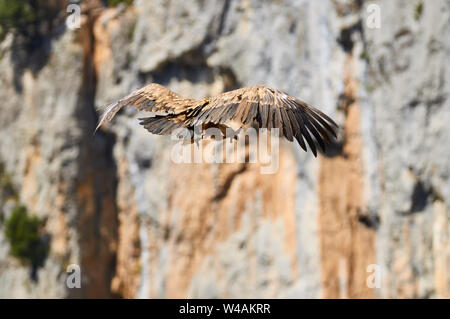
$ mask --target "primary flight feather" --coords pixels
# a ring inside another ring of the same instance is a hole
[[[316,157],[317,149],[316,144],[325,152],[325,143],[332,143],[332,137],[336,138],[336,130],[338,126],[332,119],[319,110],[283,92],[263,85],[247,87],[223,93],[216,96],[200,99],[185,98],[158,84],[152,83],[107,106],[101,117],[96,130],[106,121],[110,121],[120,109],[126,106],[134,106],[137,110],[156,113],[165,113],[161,115],[157,115],[140,119],[140,123],[151,133],[162,135],[171,134],[175,129],[184,128],[191,130],[197,125],[201,125],[203,129],[211,127],[217,127],[223,131],[227,128],[237,129],[250,126],[269,129],[278,128],[280,133],[290,141],[295,138],[303,149],[307,152],[306,143]]]

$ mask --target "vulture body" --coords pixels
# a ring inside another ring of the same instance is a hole
[[[137,110],[162,114],[139,119],[141,124],[152,134],[169,135],[175,130],[181,128],[187,128],[192,131],[194,126],[201,125],[203,130],[210,127],[218,127],[222,132],[227,128],[237,129],[251,126],[257,128],[279,128],[279,133],[291,141],[295,138],[303,149],[307,151],[306,143],[316,157],[317,149],[316,144],[325,152],[325,143],[332,143],[332,137],[336,138],[336,130],[338,126],[332,119],[319,110],[283,92],[263,85],[247,87],[223,93],[214,97],[199,99],[185,98],[158,84],[152,83],[107,106],[101,117],[96,130],[106,121],[110,121],[120,109],[126,106],[134,106]]]

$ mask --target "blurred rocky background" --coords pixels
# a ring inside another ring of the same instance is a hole
[[[115,298],[189,297],[260,298],[450,298],[450,2],[446,0],[425,1],[415,0],[352,1],[326,0],[158,0],[126,1],[0,0],[0,297]],[[275,175],[260,175],[259,164],[175,164],[170,160],[171,138],[150,135],[139,125],[133,109],[125,109],[112,124],[93,135],[98,116],[96,109],[150,82],[162,83],[180,94],[200,98],[243,86],[265,84],[295,95],[330,114],[340,124],[339,142],[332,151],[315,158],[295,144],[282,143],[279,168]],[[81,266],[81,289],[66,287],[69,264]],[[69,3],[81,6],[80,28],[70,28],[66,25]],[[379,8],[380,29],[369,23]]]

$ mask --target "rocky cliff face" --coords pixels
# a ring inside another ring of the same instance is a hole
[[[449,173],[450,69],[450,5],[448,1],[373,1],[177,1],[151,0],[104,9],[97,1],[84,1],[81,29],[73,31],[62,28],[47,36],[49,42],[37,51],[47,59],[32,58],[19,70],[14,62],[18,54],[11,34],[1,44],[0,74],[1,90],[0,143],[2,211],[0,222],[0,297],[274,297],[398,297],[450,297],[450,190]],[[171,138],[150,135],[136,123],[134,110],[125,110],[109,127],[92,136],[97,117],[95,108],[118,98],[149,82],[158,82],[184,95],[198,98],[238,87],[263,83],[291,93],[331,114],[341,126],[338,145],[330,152],[315,159],[294,144],[282,143],[278,171],[273,175],[261,175],[260,164],[175,164],[170,160]],[[19,203],[45,222],[39,236],[47,238],[48,254],[42,266],[34,269],[11,255],[11,245],[5,234],[10,216]],[[66,288],[66,266],[74,263],[80,265],[82,277],[81,289]],[[368,24],[373,3],[380,9],[380,29]]]

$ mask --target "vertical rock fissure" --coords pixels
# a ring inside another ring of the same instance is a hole
[[[341,152],[335,156],[329,157],[324,157],[320,164],[319,179],[319,216],[318,216],[322,271],[322,296],[328,298],[368,298],[375,297],[374,291],[367,286],[366,282],[368,274],[366,270],[369,265],[375,263],[375,231],[359,221],[365,206],[364,189],[364,173],[361,159],[362,149],[361,120],[361,105],[359,100],[358,73],[360,61],[354,57],[354,52],[357,45],[364,47],[364,43],[357,43],[354,39],[354,34],[361,33],[358,38],[363,42],[361,18],[353,25],[342,29],[338,42],[344,51],[343,78],[343,98],[339,107],[345,113],[345,119],[343,127],[343,143]],[[360,6],[350,9],[355,11],[355,15],[360,15]],[[341,8],[337,7],[338,15]]]
[[[375,237],[374,230],[359,222],[361,210],[363,212],[364,202],[363,194],[364,180],[362,166],[360,159],[361,146],[360,123],[360,107],[355,95],[356,84],[351,72],[353,58],[350,54],[347,58],[348,67],[344,81],[345,89],[353,101],[348,106],[348,112],[344,123],[345,139],[341,155],[322,159],[319,174],[319,196],[320,200],[319,215],[320,243],[322,256],[322,267],[323,293],[324,297],[336,298],[343,297],[373,297],[373,293],[366,285],[366,267],[375,261],[374,241]],[[347,296],[341,296],[340,272],[335,271],[341,263],[345,265]]]
[[[76,188],[76,198],[79,214],[77,221],[77,225],[80,247],[80,259],[82,275],[82,286],[80,290],[72,290],[68,293],[70,297],[107,298],[116,296],[111,290],[111,282],[114,276],[116,267],[116,249],[118,237],[118,220],[116,203],[117,181],[116,167],[112,153],[115,140],[112,134],[104,132],[99,132],[93,137],[93,133],[97,117],[94,106],[97,79],[94,61],[95,41],[93,30],[94,23],[98,16],[97,5],[91,5],[84,13],[85,19],[79,32],[83,49],[82,83],[78,95],[79,97],[75,115],[82,130],[79,161],[80,176]]]

